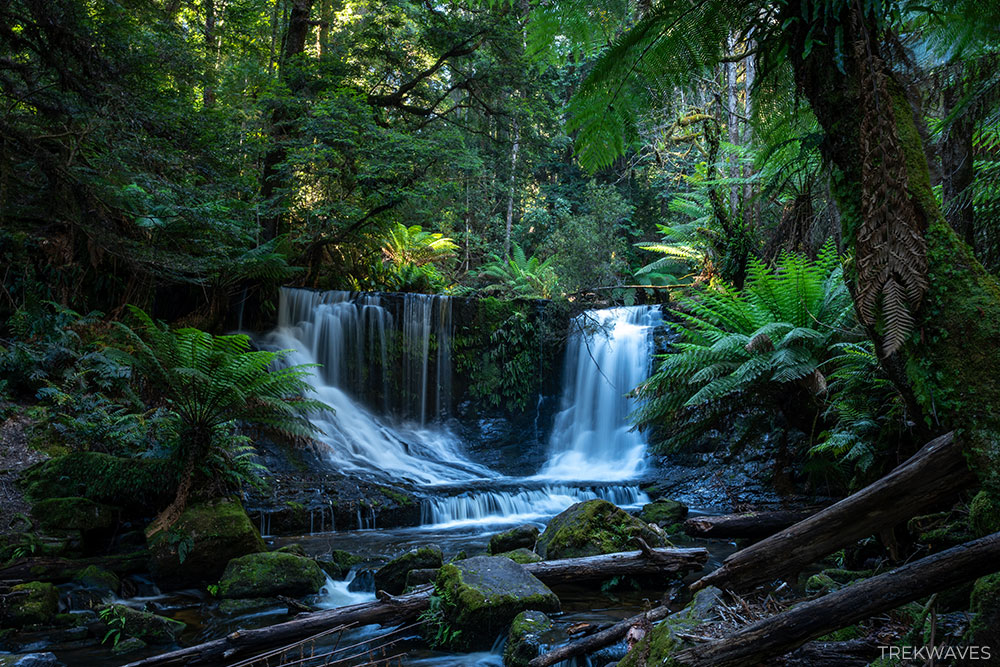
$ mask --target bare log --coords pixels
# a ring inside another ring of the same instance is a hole
[[[689,536],[719,538],[764,538],[812,516],[823,508],[812,508],[808,509],[765,511],[755,511],[743,513],[711,516],[698,516],[687,519],[684,523],[684,530]]]
[[[951,432],[930,442],[905,462],[884,477],[847,498],[772,536],[729,556],[720,568],[696,581],[691,587],[694,591],[710,585],[722,588],[746,589],[798,571],[805,565],[815,561],[847,545],[910,517],[923,507],[944,500],[976,481]]]
[[[643,543],[644,549],[639,551],[622,552],[595,556],[538,562],[523,565],[526,570],[548,585],[556,585],[581,581],[604,579],[616,576],[638,576],[690,571],[703,567],[708,558],[708,550],[701,548],[659,548],[651,549]]]
[[[854,584],[745,627],[726,638],[688,648],[674,655],[677,664],[689,667],[733,667],[757,665],[770,657],[785,654],[811,640],[874,615],[888,611],[904,604],[1000,570],[1000,531],[908,564],[884,574]]]

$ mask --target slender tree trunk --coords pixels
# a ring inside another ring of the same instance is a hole
[[[516,188],[516,172],[518,155],[520,143],[520,127],[516,118],[513,122],[513,140],[511,152],[511,160],[509,184],[506,211],[506,219],[504,243],[504,258],[510,259],[510,254],[514,207],[514,200]]]
[[[203,93],[203,105],[206,110],[214,107],[216,99],[215,92],[217,58],[216,39],[216,9],[215,0],[204,0],[205,20],[205,27],[204,34],[207,64],[206,77]]]
[[[947,220],[958,235],[975,251],[974,214],[970,188],[974,178],[974,155],[973,138],[975,123],[971,113],[966,112],[955,118],[943,138],[941,146],[943,205]],[[963,95],[963,88],[960,73],[956,75],[959,80],[944,89],[944,100],[945,112],[950,114],[956,109]]]
[[[726,121],[728,138],[728,142],[735,147],[741,144],[740,122],[738,117],[739,101],[739,83],[738,62],[730,62],[725,64],[727,97]],[[729,211],[731,216],[736,216],[739,209],[740,186],[734,183],[729,187]],[[728,159],[728,178],[733,179],[739,178],[739,170],[738,157],[730,152]],[[728,39],[728,50],[730,54],[734,53],[738,46],[736,39],[731,35]]]

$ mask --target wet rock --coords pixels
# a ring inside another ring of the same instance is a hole
[[[488,553],[494,555],[515,550],[515,549],[524,548],[529,550],[533,549],[540,532],[537,526],[529,524],[525,524],[495,535],[491,537],[488,548]]]
[[[669,616],[655,626],[643,638],[639,640],[624,658],[618,663],[618,667],[649,667],[670,664],[669,659],[672,654],[688,646],[688,641],[681,636],[689,634],[698,625],[715,618],[721,592],[716,587],[708,587],[697,592],[692,600],[684,609]]]
[[[408,571],[417,569],[440,568],[443,564],[443,555],[439,547],[423,547],[406,553],[394,559],[376,571],[374,575],[374,585],[377,590],[382,590],[394,595],[402,593],[406,586],[406,578]]]
[[[328,559],[320,560],[316,560],[320,567],[332,578],[336,580],[342,580],[346,579],[352,568],[363,560],[363,559],[346,551],[340,550],[334,550]]]
[[[527,667],[530,661],[539,655],[541,644],[541,635],[552,628],[552,621],[547,615],[539,611],[531,610],[519,613],[512,622],[503,654],[503,663],[505,667]]]
[[[442,601],[439,627],[449,628],[441,642],[451,650],[484,650],[492,646],[498,636],[519,613],[530,610],[556,613],[560,608],[559,600],[551,590],[521,566],[506,558],[486,556],[477,556],[455,563],[450,563],[442,567],[435,584],[435,593]]]
[[[172,643],[186,627],[186,623],[148,612],[136,610],[121,604],[109,605],[101,614],[102,618],[108,630],[120,628],[124,636],[137,638],[151,644],[161,644]]]
[[[546,560],[597,555],[637,549],[632,538],[641,537],[652,547],[665,546],[664,538],[645,523],[605,500],[590,500],[573,505],[552,519],[538,539],[535,549]]]
[[[439,569],[437,568],[427,568],[411,570],[406,574],[405,592],[415,587],[431,583],[436,579]]]
[[[648,523],[654,524],[664,528],[682,521],[685,519],[688,513],[688,507],[682,503],[678,501],[666,499],[661,499],[645,505],[639,514],[639,518]]]
[[[44,499],[34,504],[31,512],[42,528],[46,530],[76,530],[82,533],[98,530],[106,530],[115,524],[117,512],[116,508],[81,497],[61,497]]]
[[[515,562],[521,564],[540,562],[542,559],[539,555],[525,548],[521,548],[501,553],[494,555],[511,559]]]
[[[131,637],[118,642],[111,650],[112,655],[121,656],[131,654],[144,649],[148,646],[145,641],[135,637]]]
[[[150,557],[150,568],[157,583],[162,589],[202,586],[217,581],[230,560],[252,553],[265,551],[266,547],[239,502],[230,500],[220,500],[188,507],[170,530],[157,532],[148,542]]]
[[[301,545],[297,543],[294,543],[289,545],[284,546],[277,549],[274,551],[281,553],[288,553],[302,557],[306,557],[307,555]]]
[[[53,584],[42,582],[29,582],[16,585],[11,588],[11,598],[7,601],[6,616],[4,625],[8,627],[22,627],[32,625],[51,624],[58,611],[59,597],[58,590]]]
[[[277,606],[274,598],[251,598],[249,599],[228,599],[220,601],[218,605],[217,610],[221,615],[229,617],[255,613]]]
[[[77,572],[74,577],[74,582],[78,583],[88,589],[102,593],[117,594],[120,588],[120,581],[117,575],[113,573],[96,566],[92,565]]]
[[[65,663],[59,660],[55,654],[50,652],[42,653],[30,653],[22,655],[0,656],[0,667],[65,667]]]
[[[234,559],[228,564],[219,583],[219,595],[223,598],[256,598],[280,595],[295,597],[317,593],[326,581],[326,576],[321,568],[310,559],[288,553],[272,552],[251,554]]]
[[[374,577],[375,571],[371,569],[366,569],[356,572],[354,577],[348,585],[348,591],[353,592],[375,592],[375,588]]]

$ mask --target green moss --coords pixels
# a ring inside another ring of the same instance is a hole
[[[680,635],[686,635],[708,618],[712,609],[717,603],[720,591],[713,587],[709,587],[696,593],[694,598],[684,609],[669,616],[658,624],[618,663],[618,667],[673,666],[674,662],[671,658],[674,653],[686,646],[684,638]]]
[[[288,553],[302,557],[306,557],[306,553],[301,545],[297,543],[295,543],[288,545],[284,546],[274,550],[279,553]]]
[[[969,525],[975,537],[982,537],[1000,531],[1000,504],[994,494],[983,488],[973,499],[970,505],[969,518]]]
[[[380,487],[381,493],[401,507],[411,506],[415,503],[414,499],[403,493],[387,487]]]
[[[832,642],[839,641],[844,641],[863,638],[867,635],[859,625],[851,625],[820,637],[817,641],[828,641]]]
[[[342,580],[346,578],[352,567],[362,562],[363,558],[342,550],[334,550],[330,555],[329,559],[316,561],[320,566],[332,579]]]
[[[42,528],[48,530],[78,530],[82,532],[109,528],[115,523],[117,510],[107,505],[97,503],[89,499],[81,497],[65,497],[61,498],[50,498],[36,502],[32,508],[32,513]]]
[[[149,458],[127,459],[96,452],[78,452],[43,462],[25,471],[22,478],[26,496],[35,501],[51,498],[79,497],[124,508],[132,515],[154,512],[168,499],[176,485],[173,470],[167,460]]]
[[[383,590],[394,595],[402,593],[406,585],[406,577],[409,570],[439,568],[443,563],[443,555],[440,549],[436,547],[423,547],[406,553],[396,558],[377,570],[374,576],[375,590]]]
[[[492,536],[488,545],[488,553],[496,555],[505,552],[512,551],[519,548],[533,549],[538,538],[540,532],[537,526],[529,524],[515,527]]]
[[[86,587],[109,591],[113,593],[117,593],[120,587],[120,581],[117,575],[94,565],[91,565],[75,573],[74,580],[75,581]]]
[[[544,559],[556,559],[589,556],[636,549],[633,538],[641,537],[652,546],[664,546],[663,538],[652,530],[644,523],[609,502],[602,500],[589,500],[572,506],[552,519],[538,540],[536,550]]]
[[[326,576],[321,568],[313,560],[288,553],[272,552],[250,554],[233,560],[228,564],[219,583],[219,596],[223,598],[247,598],[264,597],[282,594],[292,596],[301,596],[318,592],[326,580]]]
[[[533,610],[520,612],[512,621],[503,655],[503,663],[505,667],[528,667],[529,662],[539,654],[540,644],[540,635],[552,629],[552,621],[546,614]]]
[[[151,613],[130,608],[124,605],[114,604],[101,611],[102,618],[119,618],[123,619],[122,631],[124,635],[137,638],[152,644],[158,644],[173,643],[186,627],[186,623]]]
[[[525,548],[520,548],[499,554],[495,554],[496,556],[508,558],[516,563],[524,564],[539,562],[543,559],[539,555]]]
[[[52,623],[58,611],[59,592],[53,584],[35,581],[16,585],[10,589],[13,594],[13,601],[8,603],[6,625],[13,627],[21,627],[29,625],[40,625]]]
[[[970,610],[974,615],[970,628],[974,644],[992,646],[997,646],[1000,639],[1000,572],[980,578],[975,582],[970,599]]]
[[[677,501],[666,499],[661,499],[652,503],[646,504],[642,509],[638,517],[644,521],[662,526],[672,525],[684,520],[688,513],[688,509],[686,505]]]
[[[120,641],[115,645],[114,645],[111,651],[112,655],[119,656],[128,655],[142,650],[147,647],[147,643],[136,637],[131,637]]]

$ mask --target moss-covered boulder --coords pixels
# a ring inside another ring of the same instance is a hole
[[[165,644],[174,642],[187,625],[183,622],[148,612],[138,610],[119,604],[114,604],[101,611],[101,615],[109,629],[120,627],[123,635],[140,639],[148,644]]]
[[[543,559],[537,554],[525,548],[520,548],[514,550],[496,554],[495,555],[508,558],[519,564],[525,564],[538,562]]]
[[[552,621],[547,615],[539,611],[531,610],[519,613],[511,624],[503,654],[503,663],[505,667],[527,667],[530,661],[539,655],[541,644],[541,635],[552,628]]]
[[[165,590],[210,584],[216,582],[231,560],[251,553],[264,552],[266,548],[257,531],[239,502],[231,500],[219,500],[189,506],[169,530],[158,532],[148,540],[151,571],[158,585]]]
[[[356,556],[346,551],[340,550],[335,550],[330,554],[329,558],[316,560],[320,567],[332,578],[336,580],[342,580],[346,579],[352,568],[364,560],[360,557]]]
[[[654,627],[644,638],[640,640],[618,664],[618,667],[648,667],[670,665],[670,656],[689,645],[688,641],[680,635],[689,635],[695,627],[715,617],[715,610],[719,603],[720,590],[713,587],[708,587],[697,592],[692,600],[684,609],[669,616]]]
[[[424,568],[411,570],[407,573],[404,592],[409,591],[417,587],[431,583],[435,580],[439,572],[439,568]]]
[[[975,537],[982,537],[1000,531],[1000,503],[995,495],[984,489],[978,492],[970,504],[969,513],[969,525]]]
[[[573,505],[552,519],[538,539],[535,549],[544,559],[550,560],[597,555],[638,549],[632,538],[641,537],[651,546],[665,546],[665,539],[645,523],[605,500],[590,500]]]
[[[115,524],[117,512],[116,508],[81,497],[60,497],[44,499],[35,503],[32,508],[32,514],[42,528],[46,530],[74,530],[84,532],[109,529]]]
[[[75,582],[89,589],[116,594],[120,588],[120,580],[118,576],[112,572],[103,569],[94,565],[90,565],[76,573],[73,578]]]
[[[275,607],[277,603],[274,598],[250,598],[248,599],[225,599],[220,601],[217,607],[218,613],[224,616],[230,617],[256,613]]]
[[[28,582],[12,586],[10,595],[6,598],[6,607],[2,626],[11,627],[22,627],[32,625],[44,625],[51,624],[58,611],[59,601],[58,589],[52,583],[38,582]]]
[[[529,610],[556,612],[560,609],[559,600],[552,591],[520,565],[507,558],[484,556],[477,556],[443,566],[435,583],[435,594],[441,601],[441,624],[448,629],[443,644],[451,650],[464,651],[488,649],[519,613]]]
[[[661,499],[654,502],[644,505],[639,515],[640,519],[648,523],[655,524],[664,528],[684,520],[688,513],[688,507],[682,503],[678,501],[667,499]]]
[[[420,569],[440,568],[443,564],[443,555],[439,547],[423,547],[406,553],[394,559],[376,571],[374,577],[375,590],[383,590],[394,595],[402,593],[406,586],[406,577],[409,570]]]
[[[974,616],[970,626],[970,631],[973,645],[999,647],[1000,643],[1000,572],[977,579],[973,588],[970,600],[970,610]]]
[[[219,583],[219,595],[223,598],[256,598],[280,595],[295,597],[317,593],[326,581],[326,575],[320,567],[310,559],[288,553],[272,552],[251,554],[234,559],[229,562]]]
[[[129,655],[145,649],[147,647],[147,643],[140,639],[135,637],[130,637],[115,644],[111,650],[112,655],[119,656]]]
[[[492,536],[488,546],[488,553],[492,555],[496,555],[522,548],[530,550],[533,549],[540,532],[536,525],[525,524],[511,529]]]

